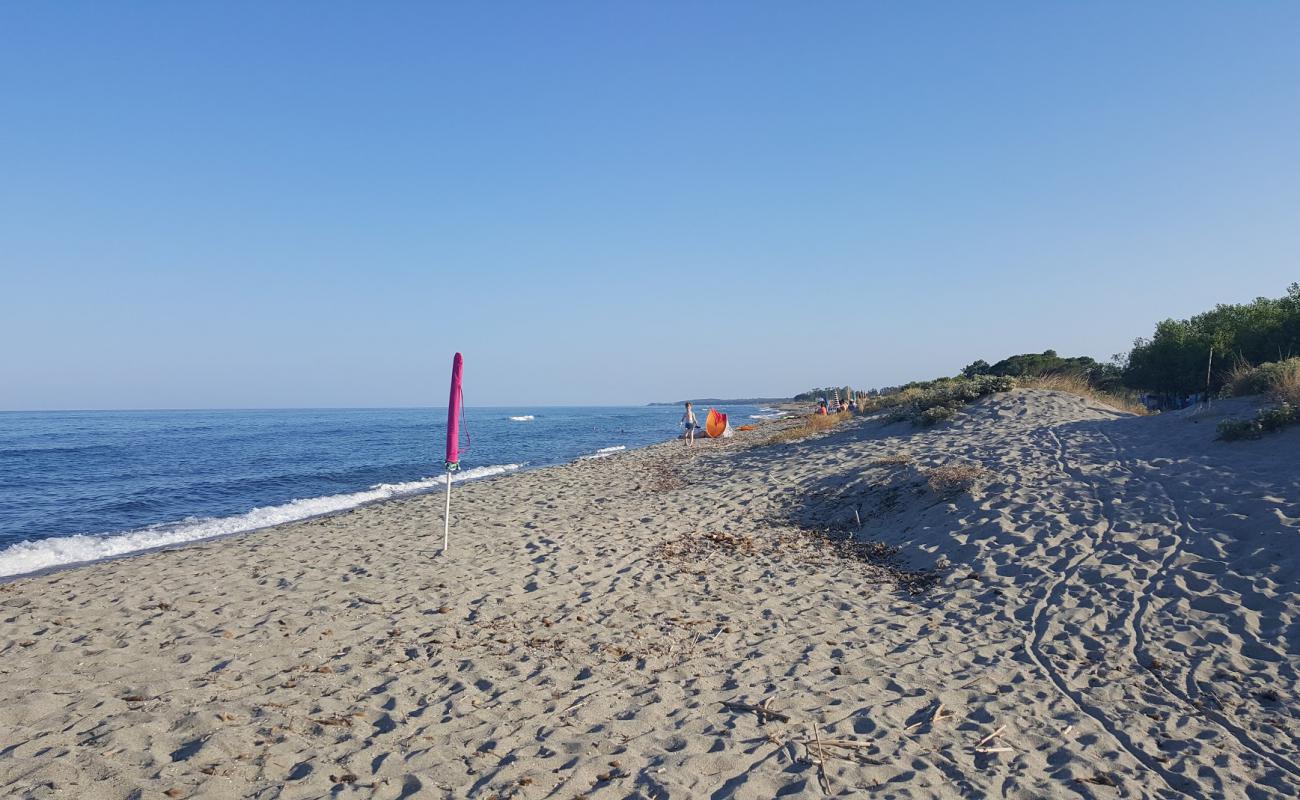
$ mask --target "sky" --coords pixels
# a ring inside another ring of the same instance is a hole
[[[628,404],[693,397],[784,396],[827,383],[873,387],[953,373],[971,361],[1045,349],[1106,359],[1167,318],[1281,293],[1300,276],[1300,4],[1164,2],[486,3],[196,2],[0,3],[0,409],[441,406],[453,352],[463,351],[469,405]]]

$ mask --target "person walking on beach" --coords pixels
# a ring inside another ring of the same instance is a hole
[[[685,406],[685,411],[680,423],[685,429],[685,443],[688,447],[693,444],[695,434],[695,430],[699,427],[697,419],[692,407],[692,403],[686,401]]]

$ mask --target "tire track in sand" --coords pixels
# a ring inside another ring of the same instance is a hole
[[[1129,654],[1139,666],[1152,663],[1152,657],[1142,623],[1151,605],[1150,599],[1158,580],[1168,575],[1170,565],[1182,551],[1186,538],[1181,532],[1198,533],[1180,512],[1176,502],[1159,481],[1141,481],[1145,489],[1155,487],[1163,498],[1162,506],[1176,522],[1176,527],[1170,530],[1175,542],[1165,554],[1157,568],[1144,579],[1143,591],[1139,593],[1126,621],[1132,640]],[[1193,700],[1192,693],[1184,690],[1157,670],[1148,669],[1148,673],[1170,696],[1183,704],[1188,710],[1215,724],[1248,751],[1294,777],[1300,778],[1300,766],[1285,756],[1260,744],[1243,728],[1232,721],[1225,715]],[[1115,463],[1135,482],[1141,480],[1129,466],[1128,453],[1103,431],[1097,430],[1098,434],[1108,442],[1117,456]],[[1185,678],[1189,686],[1194,680],[1194,674],[1191,670]]]
[[[1082,693],[1071,688],[1061,673],[1054,667],[1042,648],[1050,622],[1047,611],[1056,605],[1058,594],[1069,581],[1073,580],[1081,566],[1099,551],[1113,525],[1109,509],[1097,495],[1094,484],[1066,461],[1064,444],[1052,428],[1044,428],[1054,445],[1055,460],[1061,473],[1081,482],[1092,491],[1092,500],[1101,511],[1102,531],[1090,536],[1092,547],[1081,551],[1060,572],[1043,597],[1034,601],[1031,616],[1032,626],[1026,637],[1026,652],[1042,673],[1048,677],[1060,694],[1069,700],[1080,713],[1090,718],[1135,760],[1157,776],[1168,791],[1178,796],[1189,797],[1187,792],[1174,786],[1174,782],[1185,785],[1186,779],[1171,773],[1142,750],[1122,728],[1113,724],[1100,708],[1088,702]]]

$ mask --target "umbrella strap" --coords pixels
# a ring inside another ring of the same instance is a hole
[[[464,408],[463,388],[459,389],[460,409],[460,430],[464,432],[466,443],[464,451],[469,451],[472,445],[472,438],[466,423]]]

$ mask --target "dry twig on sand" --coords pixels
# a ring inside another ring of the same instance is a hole
[[[1005,724],[986,736],[976,744],[976,748],[982,747],[1001,734],[1005,730],[1006,726]]]
[[[772,710],[770,706],[771,697],[765,699],[761,704],[755,705],[739,701],[721,701],[722,705],[733,710],[753,712],[758,716],[759,724],[764,724],[769,719],[785,722],[790,722],[790,717],[783,713]]]
[[[921,720],[907,727],[907,731],[928,723],[932,725],[937,722],[952,716],[952,714],[946,710],[944,705],[941,701],[937,705],[934,711],[931,715],[928,720]]]
[[[822,758],[841,758],[847,760],[870,763],[876,765],[885,765],[885,761],[869,757],[863,754],[861,750],[879,746],[874,742],[849,739],[823,739],[819,741],[811,740],[804,743],[811,755],[816,748],[816,756]],[[849,751],[843,754],[836,753],[833,748],[839,748]]]
[[[812,725],[817,746],[817,758],[813,759],[817,767],[819,782],[825,794],[830,795],[830,789],[828,777],[826,776],[824,763],[825,761],[824,753],[817,725],[814,721]]]

